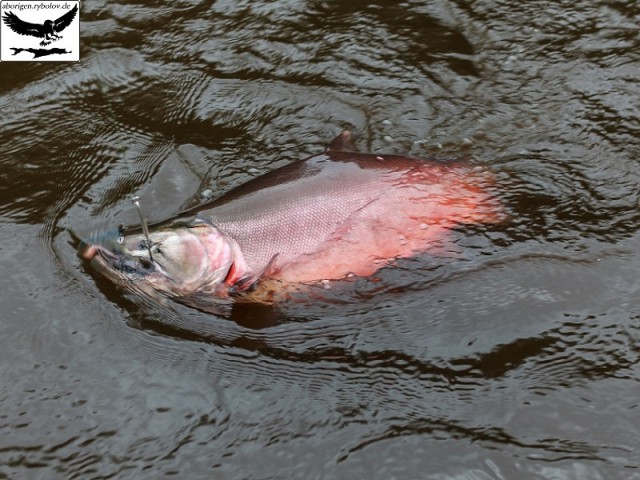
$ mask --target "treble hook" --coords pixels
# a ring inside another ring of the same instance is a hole
[[[146,221],[144,219],[142,214],[138,196],[132,197],[132,202],[135,206],[138,212],[141,222],[142,227],[146,240],[146,244],[149,254],[150,259],[153,263],[153,259],[151,249],[152,241],[151,243],[149,232]]]

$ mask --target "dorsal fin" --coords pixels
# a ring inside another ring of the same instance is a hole
[[[347,130],[344,130],[331,142],[327,148],[327,151],[332,151],[336,152],[343,151],[349,152],[350,151],[356,151],[353,145],[351,132]]]

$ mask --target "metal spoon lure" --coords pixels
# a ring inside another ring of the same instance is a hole
[[[139,200],[139,196],[132,197],[132,202],[135,206],[138,212],[140,219],[144,235],[146,239],[146,244],[149,254],[149,258],[153,263],[153,259],[151,249],[152,243],[150,239],[149,231],[145,220],[142,214],[140,205]]]

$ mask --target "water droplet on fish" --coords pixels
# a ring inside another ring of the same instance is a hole
[[[390,120],[386,119],[381,122],[381,123],[386,126],[388,126],[392,125],[392,122]]]
[[[425,230],[429,227],[428,226],[426,223],[421,223],[419,226],[420,229]]]
[[[210,189],[205,189],[201,194],[201,195],[203,199],[208,199],[212,198],[213,194],[213,191]]]
[[[379,160],[383,160],[383,157],[379,156],[376,156],[376,159]]]
[[[472,140],[466,137],[465,138],[464,137],[462,141],[463,143],[463,144],[467,145],[471,145],[473,144]]]
[[[331,285],[330,280],[326,279],[324,279],[320,282],[322,283],[324,288],[327,289],[331,289]]]
[[[388,135],[387,135],[383,137],[383,140],[388,143],[390,143],[394,141],[392,137]]]

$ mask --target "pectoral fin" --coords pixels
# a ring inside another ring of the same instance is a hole
[[[257,273],[249,276],[246,276],[235,281],[228,282],[227,281],[234,278],[233,272],[234,268],[233,264],[225,282],[228,286],[228,291],[231,296],[247,292],[256,286],[257,284],[263,277],[268,276],[275,270],[275,264],[278,254],[275,254],[268,263],[264,269]]]

